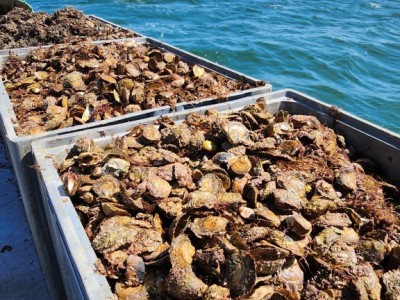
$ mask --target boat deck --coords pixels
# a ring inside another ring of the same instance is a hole
[[[14,176],[12,168],[7,156],[1,136],[0,137],[0,299],[50,299],[49,293],[39,261],[32,235],[25,213],[22,200],[19,195],[17,182]]]

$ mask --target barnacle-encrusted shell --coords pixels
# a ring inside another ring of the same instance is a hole
[[[116,250],[123,246],[129,245],[133,245],[135,250],[139,252],[152,252],[156,250],[162,242],[162,237],[158,232],[151,228],[151,225],[147,223],[138,221],[130,217],[124,216],[115,216],[104,220],[101,224],[99,232],[97,233],[92,242],[93,248],[97,251],[104,253]]]
[[[105,163],[103,167],[106,173],[112,174],[113,175],[117,177],[126,175],[129,171],[130,167],[130,163],[124,159],[113,157],[108,160]]]
[[[93,185],[92,190],[100,197],[110,198],[112,197],[116,194],[120,192],[120,184],[119,182],[114,176],[110,175],[105,175],[96,180],[96,181]]]
[[[167,281],[167,289],[170,294],[178,298],[195,299],[202,296],[205,292],[207,288],[207,285],[197,277],[193,271],[191,266],[195,252],[195,249],[187,236],[182,234],[173,239],[170,250],[170,259],[172,266]]]
[[[397,300],[400,293],[400,284],[399,286],[400,278],[400,270],[396,269],[398,270],[389,271],[384,274],[382,278],[383,283],[386,290],[385,295],[388,299],[393,300]]]
[[[151,175],[147,180],[147,185],[146,185],[148,193],[153,197],[163,199],[161,198],[166,198],[170,195],[172,188],[168,182],[160,177],[155,175]]]
[[[248,142],[250,138],[249,131],[242,123],[236,122],[229,122],[229,123],[222,127],[228,141],[233,145],[237,145],[242,144]]]
[[[145,286],[141,285],[140,285],[133,287],[126,284],[120,283],[118,282],[115,287],[115,290],[116,294],[120,300],[145,300],[149,298],[149,295],[147,291]]]

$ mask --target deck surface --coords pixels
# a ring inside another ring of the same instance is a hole
[[[25,213],[22,200],[19,195],[17,183],[7,156],[1,136],[0,137],[0,299],[8,300],[9,299],[50,299],[48,289],[42,272],[32,236]]]

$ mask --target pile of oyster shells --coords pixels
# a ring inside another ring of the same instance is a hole
[[[14,125],[18,135],[24,136],[116,117],[125,114],[166,105],[173,107],[178,103],[209,98],[223,99],[231,93],[263,85],[263,82],[250,83],[234,80],[212,71],[207,70],[198,65],[190,65],[175,54],[143,44],[138,44],[130,41],[123,43],[111,43],[96,45],[85,43],[77,45],[56,45],[49,48],[41,48],[31,51],[25,59],[11,56],[2,70],[3,80],[16,114],[17,121]]]
[[[138,34],[128,30],[116,27],[92,17],[84,15],[81,11],[67,7],[50,14],[43,12],[32,12],[28,10],[20,8],[15,8],[6,15],[0,17],[0,49],[19,48],[52,44],[69,43],[74,43],[84,40],[102,40],[134,37]]]
[[[244,108],[240,111],[223,114],[211,109],[205,115],[189,114],[184,122],[176,124],[164,116],[155,124],[135,126],[128,134],[100,147],[87,137],[79,139],[65,160],[57,166],[65,191],[71,198],[98,258],[97,270],[107,277],[114,293],[122,299],[398,299],[400,284],[399,192],[397,187],[381,180],[371,160],[356,157],[346,146],[345,139],[318,121],[315,117],[306,115],[291,115],[284,111],[269,113],[262,98],[255,104]]]

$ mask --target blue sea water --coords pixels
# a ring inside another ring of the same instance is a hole
[[[336,1],[325,0],[315,1],[296,0],[268,1],[185,0],[175,1],[136,0],[48,1],[28,0],[35,11],[52,12],[69,4],[89,14],[94,14],[149,36],[159,39],[256,78],[270,82],[275,90],[290,87],[308,94],[328,103],[339,107],[381,126],[400,133],[400,0],[380,1],[357,0],[353,1],[342,0]]]

